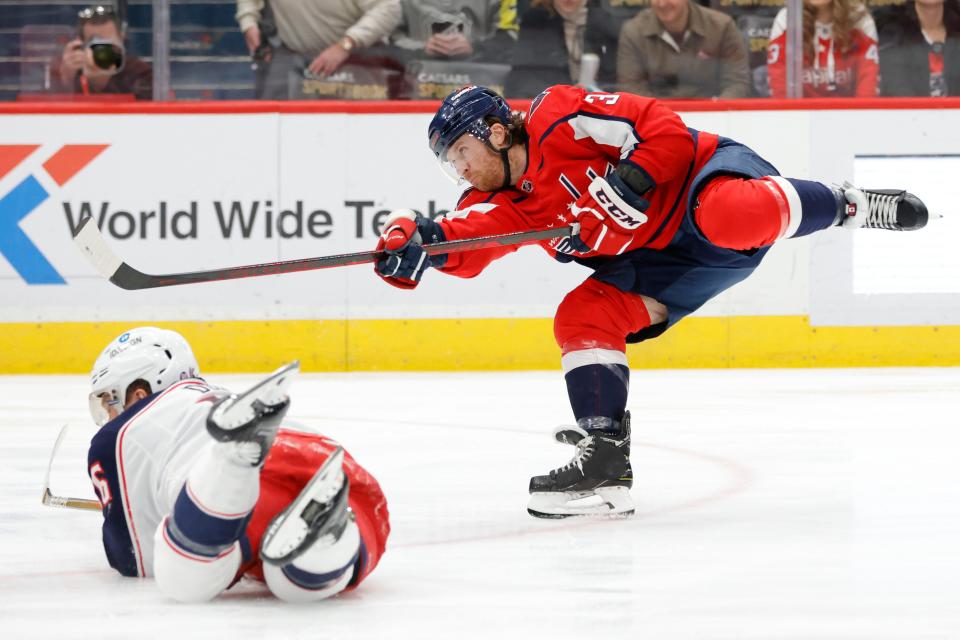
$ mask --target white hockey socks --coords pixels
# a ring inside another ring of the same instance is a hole
[[[283,566],[263,565],[265,578],[269,588],[277,597],[290,602],[303,602],[319,600],[335,595],[347,587],[354,574],[356,563],[363,551],[358,527],[351,517],[339,538],[335,541],[329,536],[321,537],[306,551],[291,563]]]
[[[169,516],[161,523],[156,532],[154,570],[160,588],[166,595],[181,601],[202,601],[215,597],[232,582],[241,563],[241,555],[239,542],[259,495],[259,468],[242,466],[235,461],[232,443],[211,443],[193,466]]]

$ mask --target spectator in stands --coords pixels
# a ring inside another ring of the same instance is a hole
[[[592,53],[599,57],[599,70],[593,77],[582,79],[592,87],[612,90],[615,80],[616,31],[610,28],[611,16],[602,10],[599,0],[531,0],[521,4],[519,15],[519,36],[511,63],[513,68],[506,87],[507,96],[533,97],[549,85],[576,83],[580,81],[580,62],[583,54]]]
[[[237,19],[249,50],[260,62],[266,64],[265,77],[258,98],[279,99],[288,97],[290,71],[301,72],[307,70],[314,75],[327,76],[336,72],[350,56],[385,39],[400,24],[401,12],[399,0],[269,0],[269,6],[276,29],[276,42],[267,42],[260,24],[265,8],[266,0],[237,0]]]
[[[111,5],[95,5],[81,10],[78,15],[78,36],[65,46],[61,59],[53,65],[51,76],[53,93],[82,95],[109,94],[131,94],[138,99],[147,100],[152,99],[153,79],[151,66],[136,57],[128,54],[124,47],[120,19]]]
[[[803,97],[871,97],[877,95],[878,69],[877,33],[874,21],[866,7],[856,0],[803,0]],[[786,97],[786,64],[785,55],[786,43],[787,9],[782,9],[777,15],[771,33],[767,62],[771,95],[778,98]]]
[[[397,49],[397,56],[406,61],[422,58],[477,61],[482,62],[509,62],[517,32],[517,0],[401,0],[403,24],[390,40]]]
[[[887,96],[931,96],[936,97],[960,95],[960,2],[956,0],[918,0],[889,15],[879,26],[879,49],[881,94]]]
[[[617,60],[617,77],[619,89],[643,95],[672,98],[716,97],[725,98],[743,98],[750,94],[750,78],[747,54],[743,40],[732,18],[721,12],[704,7],[689,0],[652,0],[650,9],[642,11],[623,25],[619,38]]]

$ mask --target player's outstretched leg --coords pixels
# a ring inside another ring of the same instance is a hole
[[[802,237],[834,226],[873,228],[908,231],[923,228],[929,217],[926,206],[914,195],[901,190],[881,190],[859,189],[847,184],[841,187],[833,187],[819,182],[774,176],[751,179],[728,175],[723,175],[710,179],[697,193],[694,209],[694,220],[699,230],[713,245],[736,250],[750,250],[768,246],[780,239]]]
[[[338,447],[292,503],[271,522],[261,541],[260,556],[264,564],[264,575],[270,589],[277,597],[289,601],[312,601],[332,596],[346,588],[352,579],[360,553],[360,533],[348,504],[349,482],[342,469],[344,453],[342,447]]]
[[[627,517],[635,511],[629,491],[634,480],[629,458],[630,440],[630,415],[628,410],[619,423],[614,422],[605,429],[585,429],[579,426],[559,428],[554,435],[560,443],[575,445],[576,451],[569,463],[544,475],[531,478],[529,487],[530,497],[527,510],[533,516],[547,518],[560,518],[572,516],[604,516]]]
[[[230,395],[215,404],[206,415],[207,429],[217,441],[210,442],[190,470],[171,511],[156,530],[153,570],[158,585],[164,594],[179,601],[194,602],[206,601],[218,595],[233,582],[240,567],[242,554],[239,542],[259,497],[260,468],[289,403],[286,390],[299,364],[293,363],[278,370],[241,395]]]
[[[289,399],[287,392],[290,382],[299,370],[299,362],[295,361],[278,369],[260,382],[240,395],[232,394],[214,405],[207,419],[207,430],[216,441],[235,443],[237,458],[255,467],[262,466],[279,428],[279,424],[289,407]]]
[[[926,205],[916,196],[903,190],[889,189],[859,189],[846,182],[840,190],[846,203],[840,222],[844,228],[875,228],[902,231],[911,231],[923,228],[928,223],[929,215]]]

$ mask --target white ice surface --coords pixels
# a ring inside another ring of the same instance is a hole
[[[525,514],[527,477],[566,463],[573,449],[550,442],[551,429],[570,415],[560,373],[458,374],[306,374],[294,383],[291,414],[340,440],[380,481],[389,501],[393,532],[380,566],[357,591],[324,603],[296,607],[274,600],[254,583],[243,583],[210,605],[185,606],[164,600],[151,582],[120,578],[107,567],[99,541],[99,514],[41,507],[40,486],[50,448],[62,422],[74,425],[53,470],[53,492],[91,498],[85,474],[85,443],[92,431],[86,411],[86,377],[0,377],[0,638],[311,638],[425,638],[828,639],[960,639],[960,369],[634,371],[632,385],[636,518],[624,522],[538,521]],[[210,376],[213,381],[240,388],[254,379],[249,376]]]

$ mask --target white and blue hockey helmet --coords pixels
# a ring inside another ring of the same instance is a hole
[[[101,353],[94,365],[91,374],[91,391],[89,397],[90,412],[96,424],[100,427],[109,420],[109,414],[102,404],[102,399],[105,395],[107,402],[120,410],[124,407],[128,387],[138,379],[147,382],[154,393],[162,391],[180,380],[199,377],[199,366],[189,344],[178,332],[152,327],[140,327],[125,332],[112,341]]]

